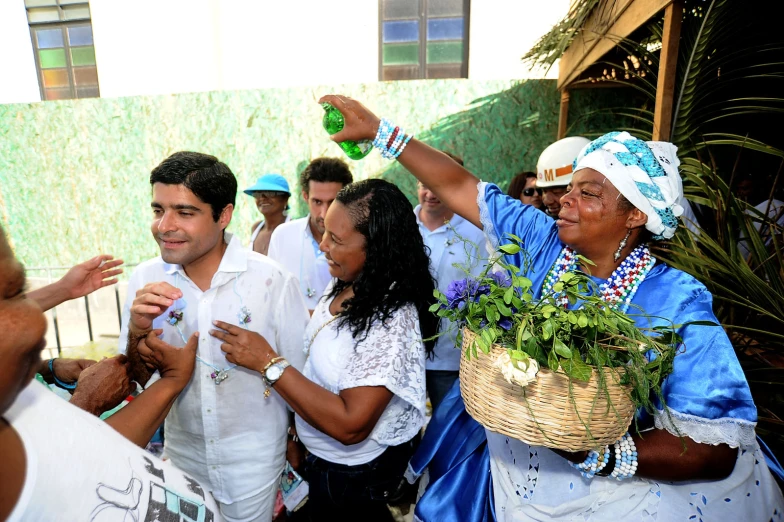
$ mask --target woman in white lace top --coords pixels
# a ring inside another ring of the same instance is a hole
[[[326,231],[320,246],[326,255],[333,280],[318,305],[304,334],[304,347],[309,356],[302,374],[287,365],[260,335],[223,323],[215,323],[222,331],[211,332],[223,340],[228,361],[261,372],[268,385],[281,395],[296,413],[297,434],[310,453],[303,471],[311,486],[307,509],[311,520],[393,520],[385,504],[397,493],[425,416],[425,357],[433,345],[422,340],[433,336],[437,329],[437,318],[426,310],[433,298],[435,283],[428,269],[428,257],[409,202],[397,187],[378,178],[350,184],[341,190],[325,218]]]

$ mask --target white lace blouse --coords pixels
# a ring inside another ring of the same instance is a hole
[[[328,461],[348,465],[359,465],[373,460],[389,446],[399,445],[412,439],[423,426],[425,417],[425,354],[417,311],[413,305],[402,306],[383,324],[379,322],[372,325],[365,339],[355,340],[347,327],[337,330],[338,320],[328,322],[334,318],[329,311],[330,301],[320,300],[304,335],[305,350],[308,356],[303,372],[308,379],[337,395],[341,390],[364,386],[384,386],[394,394],[368,438],[360,443],[346,446],[311,426],[297,415],[296,424],[299,437],[310,452]]]

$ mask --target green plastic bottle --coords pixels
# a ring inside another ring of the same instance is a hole
[[[321,103],[322,107],[325,111],[323,119],[323,127],[331,136],[343,129],[344,125],[344,118],[340,111],[328,103]],[[372,149],[372,142],[369,140],[362,140],[357,142],[353,141],[343,141],[338,144],[350,159],[355,160],[360,160],[369,154]]]

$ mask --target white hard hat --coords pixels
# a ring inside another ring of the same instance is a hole
[[[567,137],[553,143],[543,150],[537,162],[537,176],[536,187],[541,188],[561,186],[566,186],[571,182],[573,171],[573,163],[583,148],[591,142],[586,137]]]

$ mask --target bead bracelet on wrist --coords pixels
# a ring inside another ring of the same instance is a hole
[[[54,382],[57,386],[66,390],[73,391],[77,385],[77,381],[70,383],[66,383],[58,378],[54,370],[53,362],[54,364],[54,359],[49,359],[48,364],[48,368]]]

